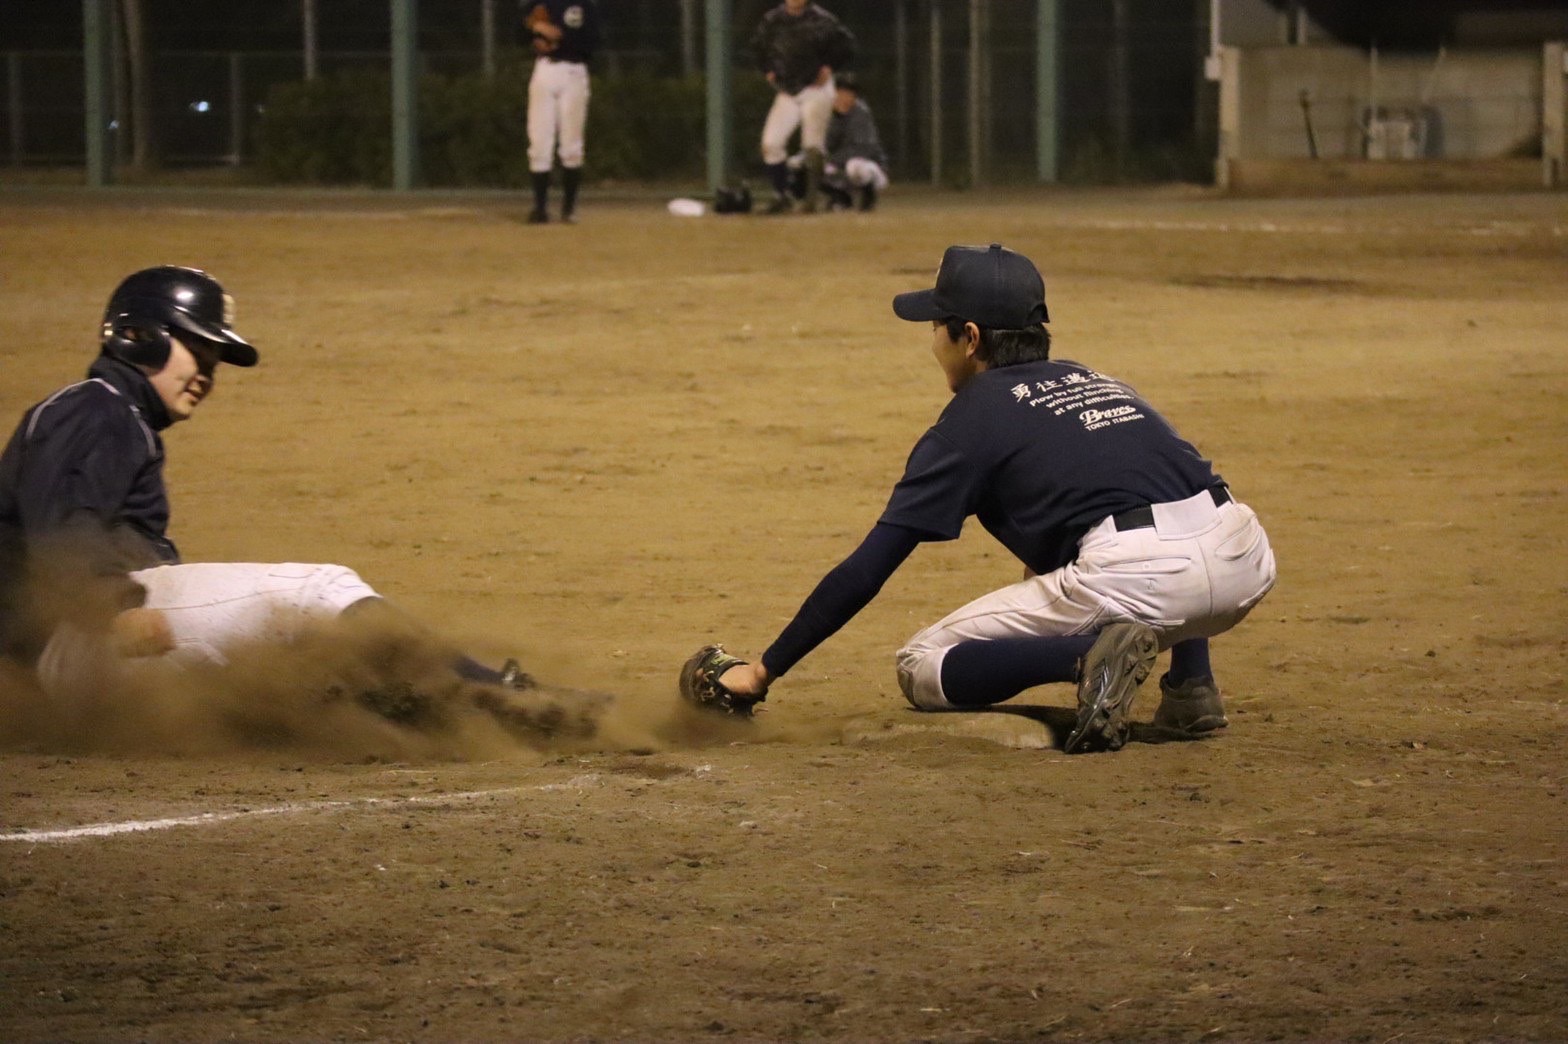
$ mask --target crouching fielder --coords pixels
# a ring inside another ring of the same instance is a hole
[[[863,212],[875,209],[879,192],[887,187],[889,180],[886,172],[888,161],[870,108],[860,97],[858,79],[851,73],[844,73],[836,79],[833,115],[828,128],[826,142],[827,157],[824,175],[824,189],[838,207],[846,208],[853,205]]]
[[[860,547],[822,579],[791,622],[755,664],[711,646],[697,652],[682,674],[686,696],[743,714],[780,676],[861,610],[921,542],[956,539],[971,514],[1025,565],[1026,579],[976,599],[913,636],[896,656],[897,679],[906,698],[921,711],[980,709],[1047,682],[1077,682],[1077,720],[1063,745],[1066,752],[1119,749],[1126,742],[1133,699],[1162,648],[1172,651],[1153,722],[1166,729],[1197,736],[1228,724],[1209,658],[1208,639],[1234,627],[1269,591],[1275,581],[1275,560],[1260,522],[1189,442],[1128,384],[1076,362],[1052,360],[1043,279],[1030,259],[995,244],[946,250],[932,289],[897,295],[892,304],[898,317],[930,325],[931,349],[954,397],[916,445],[884,511]]]
[[[247,643],[292,640],[310,623],[351,613],[397,615],[351,568],[327,564],[184,563],[167,530],[171,512],[164,480],[164,429],[189,419],[214,388],[220,362],[243,368],[257,365],[258,352],[232,328],[232,300],[213,277],[196,269],[166,266],[137,271],[123,281],[108,301],[100,331],[100,351],[83,380],[58,390],[26,412],[0,457],[0,652],[33,668],[45,693],[74,701],[99,689],[123,660],[162,656],[184,664],[225,663],[225,650]],[[451,670],[472,681],[517,689],[528,681],[513,661],[496,670],[454,653]]]

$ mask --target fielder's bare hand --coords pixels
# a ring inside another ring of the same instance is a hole
[[[718,680],[724,688],[735,694],[761,697],[766,694],[774,678],[761,663],[742,663],[732,667],[723,673]]]

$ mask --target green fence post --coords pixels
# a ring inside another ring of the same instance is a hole
[[[393,188],[402,192],[412,189],[419,181],[418,130],[417,20],[417,0],[391,0],[392,94]]]
[[[84,124],[86,151],[86,179],[88,187],[104,187],[112,182],[112,166],[109,133],[110,116],[111,50],[109,45],[111,33],[110,0],[83,0],[85,117]]]
[[[730,29],[731,0],[708,0],[706,8],[707,34],[706,62],[707,80],[706,138],[708,153],[708,176],[711,190],[727,184],[729,155],[731,151],[731,62]]]
[[[1037,74],[1036,79],[1037,177],[1040,182],[1054,183],[1060,179],[1059,139],[1060,0],[1037,0]]]

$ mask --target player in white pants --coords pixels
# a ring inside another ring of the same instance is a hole
[[[874,193],[886,188],[889,183],[889,179],[882,165],[873,160],[859,157],[848,159],[843,165],[842,170],[846,183],[853,188],[864,190],[869,187]],[[871,206],[862,205],[862,209],[871,209]],[[829,173],[834,173],[830,168]]]
[[[758,68],[776,92],[761,133],[761,154],[776,196],[767,209],[771,213],[782,213],[794,207],[789,190],[789,140],[799,129],[806,176],[804,210],[816,210],[824,164],[826,135],[834,99],[834,72],[853,61],[856,45],[853,35],[831,13],[810,0],[785,0],[764,14],[752,38],[751,47]]]
[[[764,164],[771,168],[788,162],[790,141],[798,129],[803,162],[811,163],[811,154],[825,155],[827,128],[833,113],[835,84],[830,72],[820,83],[808,86],[792,94],[781,90],[776,93],[763,126],[761,138],[761,153]]]
[[[134,272],[117,287],[104,312],[100,352],[84,380],[61,389],[27,411],[0,457],[0,653],[33,667],[43,690],[75,703],[135,660],[155,657],[176,664],[223,663],[228,650],[245,643],[292,641],[312,622],[352,613],[381,615],[377,623],[404,633],[424,633],[346,566],[314,564],[184,563],[167,533],[169,502],[163,478],[163,429],[188,419],[213,389],[219,362],[248,368],[258,361],[257,351],[232,329],[232,301],[214,278],[199,270],[166,266]],[[533,684],[512,662],[493,670],[453,651],[448,662],[458,678],[514,690]]]
[[[255,643],[286,645],[299,639],[306,627],[339,617],[357,605],[377,604],[381,597],[350,568],[324,564],[184,563],[131,571],[126,578],[144,590],[142,605],[118,613],[107,631],[66,619],[56,624],[34,666],[41,689],[59,701],[80,709],[125,672],[153,659],[182,666],[225,665],[233,649]]]
[[[562,222],[574,223],[585,150],[585,130],[591,90],[588,64],[599,39],[598,11],[593,0],[523,0],[524,20],[536,58],[529,85],[527,127],[529,143],[528,155],[534,201],[528,220],[534,224],[547,223],[550,176],[558,152],[562,174]]]

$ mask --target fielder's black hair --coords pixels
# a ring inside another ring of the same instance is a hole
[[[1002,329],[978,327],[980,335],[975,356],[992,369],[1050,359],[1051,333],[1043,324],[1019,329]],[[956,317],[948,317],[945,322],[949,338],[957,342],[963,335],[966,321]]]

